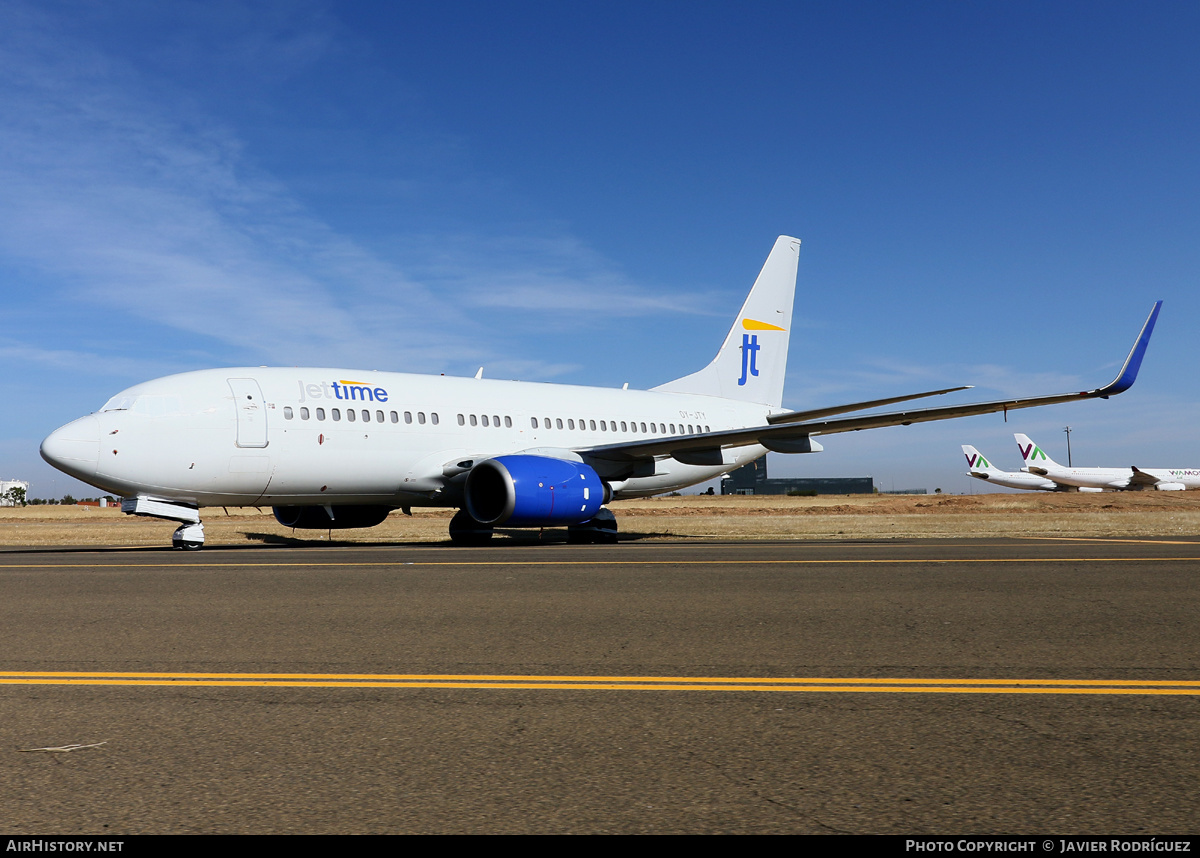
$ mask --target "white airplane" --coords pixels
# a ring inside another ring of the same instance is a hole
[[[1044,477],[1024,472],[1007,472],[993,466],[977,449],[970,445],[962,445],[962,450],[966,457],[969,468],[968,476],[985,481],[991,484],[1018,489],[1053,491],[1061,489],[1058,484]]]
[[[797,454],[822,450],[815,436],[1116,395],[1133,385],[1161,303],[1155,305],[1115,381],[1092,391],[897,412],[836,416],[966,388],[959,387],[804,411],[781,408],[800,241],[783,235],[777,241],[713,362],[697,372],[645,391],[324,368],[233,368],[188,372],[139,384],[114,396],[99,411],[61,427],[42,441],[41,454],[54,467],[124,499],[123,511],[181,522],[172,539],[175,547],[198,548],[204,543],[200,507],[271,505],[279,522],[295,528],[327,529],[376,526],[394,509],[429,506],[458,508],[449,526],[452,541],[469,544],[490,538],[493,527],[567,526],[572,541],[615,541],[617,528],[608,501],[669,492],[719,476],[772,451]]]
[[[1015,438],[1025,464],[1023,470],[1029,474],[1047,479],[1061,485],[1078,487],[1080,491],[1091,490],[1143,490],[1176,491],[1200,489],[1200,469],[1140,469],[1136,467],[1120,468],[1083,468],[1063,466],[1054,461],[1025,434],[1016,433]]]

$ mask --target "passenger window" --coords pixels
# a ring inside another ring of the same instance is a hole
[[[562,428],[563,430],[563,422],[561,418],[556,418],[556,428],[561,430]]]
[[[390,419],[393,424],[398,423],[399,419],[398,413],[394,411],[390,411]]]
[[[340,409],[335,408],[331,410],[332,420],[336,422],[341,420],[341,414]]]
[[[434,425],[438,425],[439,421],[439,415],[435,412],[431,414],[431,423]]]
[[[487,427],[489,426],[489,419],[486,414],[481,416],[482,426]]]
[[[621,420],[620,424],[621,430],[622,432],[626,432],[628,431],[626,422]]]
[[[419,424],[424,425],[426,421],[426,416],[424,412],[418,412],[417,416]]]
[[[364,409],[361,413],[363,422],[370,422],[371,416],[369,410]]]
[[[476,415],[473,414],[469,416],[469,421],[471,426],[474,427],[478,425],[478,419]]]
[[[291,407],[285,406],[283,409],[285,419],[289,420],[293,419],[293,411]]]
[[[300,416],[302,420],[306,420],[310,419],[310,410],[306,407],[300,407]]]
[[[406,411],[404,414],[404,419],[406,424],[411,424],[413,421],[412,412]]]
[[[376,422],[382,423],[385,422],[384,413],[381,411],[376,411]]]
[[[589,428],[594,431],[596,430],[596,421],[594,420],[590,420],[589,423]]]
[[[512,426],[512,421],[511,417],[506,415],[504,419],[505,427],[510,429]]]
[[[539,428],[538,419],[539,418],[533,417],[531,419],[531,426],[535,429]]]
[[[346,414],[348,422],[355,422],[356,418],[356,412],[352,409],[347,409],[347,414]]]
[[[575,423],[574,419],[568,419],[567,423],[569,429],[574,430],[575,428]]]
[[[498,415],[493,415],[493,426],[499,429],[500,425],[500,419]]]
[[[465,416],[461,413],[457,415],[457,419],[458,425],[462,426],[465,425]]]
[[[646,433],[647,432],[647,428],[645,423],[643,421],[641,424],[641,429],[642,433]]]
[[[324,421],[326,417],[325,410],[322,408],[316,408],[316,417],[318,421]]]

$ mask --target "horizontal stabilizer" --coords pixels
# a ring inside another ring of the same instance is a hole
[[[971,389],[973,385],[965,385],[955,387],[894,397],[867,401],[820,409],[786,412],[767,416],[768,424],[775,425],[800,422],[864,410],[907,401]]]

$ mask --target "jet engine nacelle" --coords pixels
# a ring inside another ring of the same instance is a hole
[[[1155,485],[1155,489],[1159,491],[1182,491],[1186,490],[1186,486],[1182,483],[1176,482],[1160,482]]]
[[[277,521],[286,527],[302,529],[341,529],[373,527],[384,521],[393,508],[389,506],[371,505],[336,505],[328,507],[316,505],[310,506],[274,506],[272,510]]]
[[[465,488],[465,505],[470,516],[484,525],[506,525],[512,527],[532,527],[576,524],[591,519],[612,495],[595,470],[583,463],[541,456],[514,454],[485,460],[475,465],[468,475]]]

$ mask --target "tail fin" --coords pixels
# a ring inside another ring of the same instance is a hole
[[[969,468],[972,472],[989,472],[998,470],[978,451],[972,445],[962,445],[962,450],[966,457]]]
[[[1015,437],[1026,468],[1044,468],[1048,466],[1058,465],[1039,447],[1027,436],[1016,432]]]
[[[779,236],[722,346],[711,363],[699,371],[653,388],[660,391],[707,395],[763,404],[775,408],[781,407],[786,368],[800,241],[789,236]]]

